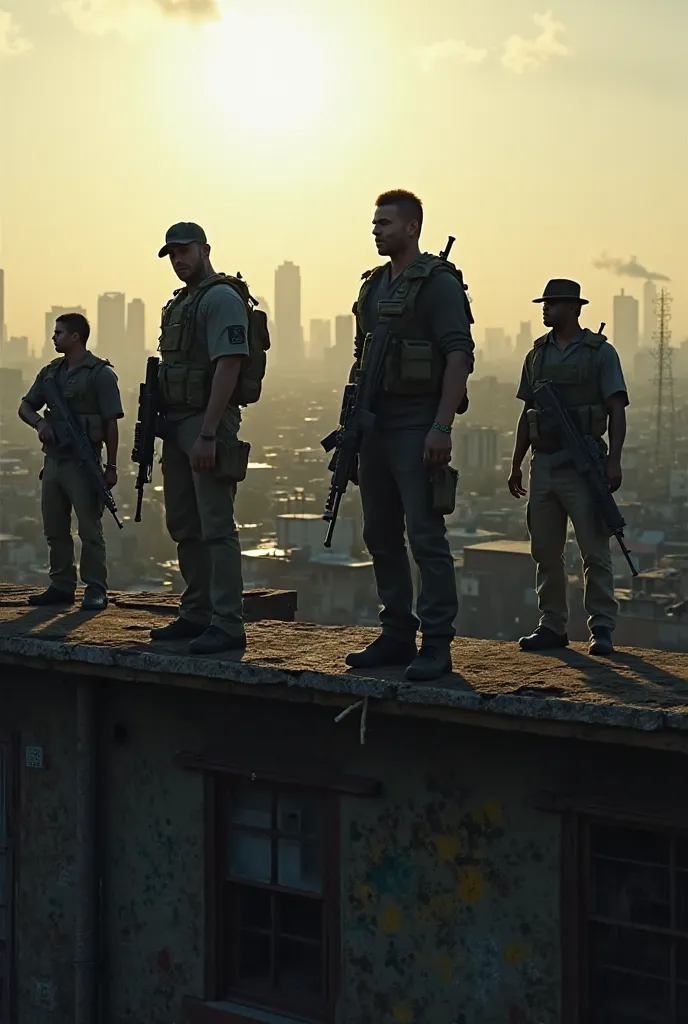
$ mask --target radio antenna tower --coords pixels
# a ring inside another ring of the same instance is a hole
[[[670,322],[672,298],[666,289],[662,289],[654,301],[657,328],[653,335],[656,370],[655,382],[656,392],[655,444],[655,456],[656,464],[673,467],[675,458],[675,420],[674,397]]]

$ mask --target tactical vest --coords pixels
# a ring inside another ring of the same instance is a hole
[[[543,365],[549,334],[537,339],[526,359],[526,373],[531,390],[538,383],[548,379],[556,386],[564,404],[577,420],[583,433],[600,441],[606,432],[608,418],[600,383],[600,355],[607,338],[586,329],[584,338],[573,355],[564,363]],[[560,443],[558,435],[539,411],[532,409],[527,412],[530,440],[535,448],[556,448]]]
[[[229,404],[236,406],[253,404],[260,398],[270,344],[267,317],[264,311],[259,310],[243,278],[216,273],[203,281],[191,296],[185,288],[177,290],[172,298],[163,309],[159,347],[161,355],[160,378],[160,391],[167,411],[172,413],[201,411],[206,408],[210,396],[214,367],[209,355],[207,337],[202,328],[198,314],[201,301],[210,289],[218,286],[231,287],[245,305],[248,318],[248,342],[249,354],[242,359],[237,385]]]
[[[99,358],[92,353],[88,352],[78,368],[58,378],[59,368],[65,364],[64,356],[50,362],[44,371],[46,379],[54,379],[70,410],[82,427],[92,444],[96,446],[102,444],[105,438],[104,425],[98,402],[95,380],[104,367],[113,365],[107,360]],[[47,409],[46,420],[52,423],[60,422],[60,415],[58,409]]]
[[[474,321],[461,271],[452,264],[430,254],[421,254],[415,261],[405,268],[396,280],[392,298],[378,300],[378,313],[381,320],[393,320],[388,340],[383,379],[383,390],[390,394],[411,396],[439,394],[445,369],[445,359],[434,339],[430,338],[427,325],[422,322],[417,313],[417,303],[420,292],[430,278],[437,273],[452,273],[462,285],[466,315],[471,325]],[[357,359],[364,359],[365,345],[372,335],[365,329],[366,310],[365,305],[371,288],[386,268],[384,264],[362,274],[362,284],[353,311],[365,340],[363,351],[356,352]]]

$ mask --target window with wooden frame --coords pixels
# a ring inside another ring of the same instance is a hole
[[[339,963],[339,839],[337,794],[224,776],[213,777],[214,830],[214,987],[216,999],[231,1000],[290,1013],[307,1020],[331,1021]]]
[[[580,889],[579,954],[581,1001],[578,1016],[579,1024],[686,1024],[688,1020],[688,834],[584,819],[579,836]]]

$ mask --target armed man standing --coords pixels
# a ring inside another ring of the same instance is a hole
[[[374,425],[364,436],[360,451],[358,477],[363,509],[363,539],[371,555],[381,604],[381,635],[362,651],[347,655],[347,665],[358,668],[403,664],[409,680],[431,680],[451,671],[451,644],[458,607],[454,562],[446,536],[444,516],[453,509],[457,475],[450,466],[453,422],[459,407],[465,407],[467,379],[472,370],[474,346],[470,329],[472,318],[460,271],[445,260],[419,251],[423,214],[421,201],[409,191],[386,192],[378,197],[373,222],[373,233],[379,255],[390,257],[388,262],[363,275],[363,282],[356,305],[356,359],[359,364],[376,359],[375,346],[384,346],[381,391],[373,397]],[[421,581],[416,617],[413,612],[413,584],[405,540],[405,530]],[[422,645],[418,652],[415,637],[420,625]]]
[[[618,608],[614,593],[614,581],[608,533],[603,530],[590,487],[574,466],[562,459],[562,438],[545,412],[537,407],[537,386],[546,380],[553,384],[562,402],[583,434],[595,440],[604,459],[604,474],[611,493],[619,489],[622,481],[621,459],[626,430],[627,390],[617,350],[602,335],[580,327],[580,311],[587,301],[581,297],[580,285],[564,278],[549,281],[541,298],[532,301],[543,304],[543,322],[550,332],[536,340],[525,361],[517,397],[525,403],[517,428],[509,489],[516,499],[525,496],[521,467],[528,450],[532,449],[528,518],[532,556],[537,565],[537,591],[540,619],[536,632],[519,640],[522,650],[538,652],[567,646],[567,578],[564,555],[569,518],[572,523],[582,557],[584,573],[584,601],[590,632],[590,654],[607,656],[613,652],[612,638]],[[603,440],[608,431],[608,446]]]
[[[165,420],[162,460],[167,527],[177,545],[180,570],[186,585],[181,597],[178,617],[165,627],[151,630],[152,639],[191,638],[190,653],[205,654],[244,649],[246,641],[242,612],[243,583],[240,545],[233,512],[237,483],[246,476],[249,446],[237,438],[240,422],[239,405],[256,399],[242,395],[243,364],[250,365],[249,329],[251,309],[240,293],[245,283],[213,271],[205,231],[195,223],[179,223],[169,229],[159,257],[168,256],[174,272],[184,284],[163,310],[160,344],[161,360],[159,386]]]
[[[45,592],[30,597],[28,603],[41,606],[74,604],[77,580],[71,524],[72,509],[76,515],[81,546],[80,575],[85,588],[82,609],[99,612],[107,606],[107,578],[106,551],[102,527],[103,502],[87,471],[69,445],[60,443],[65,435],[65,415],[72,416],[90,442],[99,472],[102,443],[106,446],[107,460],[103,476],[106,490],[117,484],[118,420],[123,414],[117,378],[110,364],[86,350],[91,328],[85,317],[75,313],[62,315],[56,320],[53,342],[60,357],[42,369],[20,405],[19,417],[37,431],[45,456],[42,474],[42,512],[44,529],[49,548],[50,585]],[[45,406],[49,407],[44,417],[38,414]]]

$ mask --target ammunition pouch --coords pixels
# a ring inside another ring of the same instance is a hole
[[[528,424],[530,441],[534,449],[541,451],[558,451],[561,447],[561,442],[557,432],[554,427],[538,409],[530,409],[526,412]],[[584,435],[591,437],[600,443],[607,429],[607,412],[605,406],[601,404],[594,405],[582,405],[568,409]]]
[[[200,411],[205,409],[209,400],[212,374],[213,369],[189,364],[169,363],[162,362],[160,366],[159,373],[159,389],[163,405],[166,411],[174,411],[180,409],[187,411]]]
[[[450,466],[446,466],[432,471],[430,478],[432,493],[432,502],[433,510],[444,516],[452,514],[455,510],[459,475],[457,470]]]
[[[224,438],[218,437],[216,441],[216,458],[215,471],[217,478],[233,482],[242,482],[246,477],[251,445],[234,437],[230,438]]]
[[[407,339],[391,337],[389,342],[384,369],[383,390],[390,394],[411,396],[436,394],[440,389],[442,372],[442,359],[436,347],[432,342],[421,339]]]

